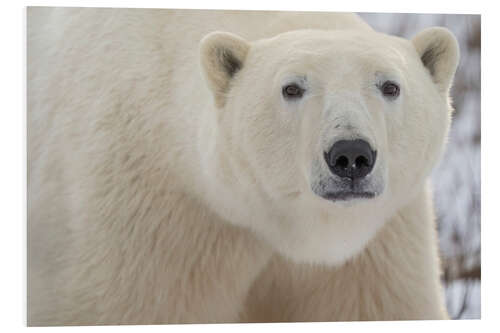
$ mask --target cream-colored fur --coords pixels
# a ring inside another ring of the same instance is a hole
[[[342,266],[330,268],[325,266],[306,264],[294,264],[278,256],[274,257],[255,282],[249,293],[243,320],[250,322],[325,321],[392,320],[442,319],[447,317],[438,278],[439,274],[437,252],[437,242],[433,223],[432,208],[426,188],[410,205],[400,210],[387,224],[362,254]]]
[[[459,59],[456,41],[445,29],[428,29],[409,41],[377,33],[353,14],[94,9],[28,8],[28,322],[32,325],[132,324],[302,320],[428,319],[446,317],[441,293],[433,215],[425,180],[442,152],[451,114],[447,94]],[[337,139],[364,137],[378,152],[376,167],[367,178],[377,197],[333,203],[316,195],[311,188],[328,173],[320,154]],[[281,94],[282,85],[292,80],[302,80],[308,91],[298,103],[284,100]],[[381,96],[376,84],[389,78],[401,84],[401,97],[389,102]]]

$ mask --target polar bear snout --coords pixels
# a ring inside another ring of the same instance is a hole
[[[383,159],[371,143],[370,140],[363,139],[358,136],[353,138],[340,138],[334,141],[327,150],[322,152],[322,157],[318,154],[313,160],[310,179],[310,185],[313,193],[318,196],[329,201],[348,201],[352,199],[368,199],[377,197],[383,192],[385,185],[385,164]]]
[[[376,152],[371,147],[369,143],[364,140],[358,139],[354,140],[341,140],[334,143],[328,152],[324,152],[324,159],[330,171],[335,175],[341,178],[348,178],[352,180],[356,180],[361,179],[368,175],[372,170],[376,159]]]

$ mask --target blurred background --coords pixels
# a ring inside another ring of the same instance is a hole
[[[481,194],[480,190],[481,104],[480,96],[481,80],[480,66],[481,44],[481,15],[406,14],[358,13],[362,18],[378,31],[407,38],[411,38],[422,29],[433,26],[444,26],[455,34],[460,46],[460,61],[451,93],[455,110],[447,150],[440,164],[434,171],[432,175],[434,191],[434,198],[439,236],[443,275],[448,312],[452,319],[479,319],[481,312],[480,294],[481,278],[481,253],[480,230]]]

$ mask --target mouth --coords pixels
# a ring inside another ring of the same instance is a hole
[[[324,199],[332,201],[346,201],[354,199],[367,199],[372,198],[376,196],[374,192],[364,192],[344,191],[340,191],[336,192],[326,192],[325,194],[321,195]]]

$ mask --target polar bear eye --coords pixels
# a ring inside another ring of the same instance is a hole
[[[282,93],[285,98],[292,99],[303,97],[302,96],[304,92],[304,89],[295,83],[285,85],[282,90]]]
[[[399,85],[394,82],[390,81],[387,81],[383,83],[383,84],[380,88],[381,91],[384,96],[390,98],[394,99],[398,97],[400,93],[400,89]]]

